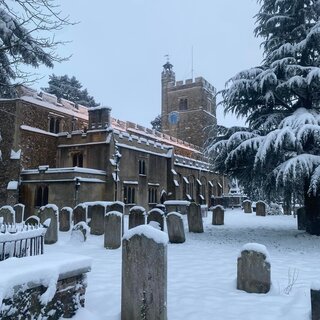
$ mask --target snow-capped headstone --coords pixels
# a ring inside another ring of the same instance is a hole
[[[122,236],[124,233],[124,217],[123,217],[125,210],[125,205],[124,203],[120,201],[117,201],[107,207],[107,213],[111,211],[116,211],[122,213]]]
[[[53,244],[57,242],[58,240],[58,219],[59,211],[57,206],[53,204],[49,204],[42,207],[40,207],[39,212],[40,222],[43,224],[47,219],[51,220],[50,224],[45,235],[44,242],[46,244]]]
[[[184,243],[185,241],[185,235],[183,219],[181,214],[176,212],[171,212],[167,214],[166,218],[168,234],[170,243]]]
[[[199,233],[203,233],[204,231],[203,227],[203,223],[200,206],[193,202],[188,206],[188,209],[187,216],[188,222],[189,232]]]
[[[252,202],[249,200],[244,200],[242,204],[242,206],[245,214],[246,213],[252,213]]]
[[[37,216],[33,215],[29,217],[25,220],[25,225],[27,225],[36,226],[40,224],[40,218]]]
[[[104,219],[104,247],[108,249],[116,249],[120,247],[121,246],[122,228],[122,213],[117,211],[111,211],[107,213],[106,212]]]
[[[15,222],[15,213],[14,209],[10,206],[9,205],[5,205],[0,208],[0,217],[3,217],[3,223],[8,224],[14,224]]]
[[[298,230],[306,230],[306,216],[305,207],[302,207],[297,209],[297,218]]]
[[[94,204],[89,207],[88,210],[89,211],[90,211],[91,221],[90,227],[91,229],[90,233],[94,235],[103,235],[104,233],[104,218],[106,210],[106,206],[99,204]],[[88,216],[89,214],[89,213],[88,211]]]
[[[144,208],[140,206],[135,206],[131,208],[129,212],[129,224],[128,229],[130,229],[140,225],[144,225],[145,223],[145,217],[146,213]]]
[[[217,205],[212,208],[212,225],[224,225],[224,209],[221,205]]]
[[[256,204],[256,216],[266,216],[266,203],[263,201],[257,201]]]
[[[87,239],[88,234],[90,233],[90,229],[88,225],[83,221],[81,221],[74,225],[71,232],[71,236],[70,241],[76,244],[80,242],[81,243],[85,242]]]
[[[69,231],[71,226],[72,208],[68,207],[62,207],[59,213],[59,231],[65,232]]]
[[[265,293],[269,292],[271,285],[271,268],[269,255],[267,250],[265,246],[260,244],[254,243],[249,243],[244,245],[238,258],[237,265],[237,290],[243,290],[249,293]]]
[[[15,204],[13,208],[14,208],[15,214],[16,223],[22,223],[24,220],[25,205],[20,203],[16,204]]]
[[[87,206],[83,204],[78,204],[73,210],[73,224],[75,225],[82,221],[86,223],[87,223]]]
[[[121,320],[139,320],[143,319],[162,320],[167,320],[167,247],[168,237],[165,233],[147,225],[142,225],[127,231],[123,237],[122,248],[122,279],[121,302]]]
[[[320,318],[320,283],[316,283],[312,284],[310,292],[311,298],[311,320],[319,320]]]
[[[164,213],[161,209],[155,208],[148,212],[147,220],[147,224],[148,224],[152,221],[158,222],[160,226],[161,231],[165,230],[164,229]]]

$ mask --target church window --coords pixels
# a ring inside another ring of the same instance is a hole
[[[73,154],[73,167],[83,167],[83,154],[81,153],[77,153]]]
[[[49,124],[49,132],[55,133],[59,133],[60,131],[60,119],[59,119],[55,117],[50,117]]]
[[[148,202],[151,203],[157,203],[157,188],[149,188],[148,191]]]
[[[49,193],[48,186],[38,186],[36,190],[36,194],[35,205],[36,207],[40,207],[45,205],[48,204],[48,197]]]
[[[187,110],[188,108],[188,99],[186,98],[180,98],[179,101],[179,110]]]
[[[145,175],[146,173],[146,169],[145,160],[139,160],[139,175]]]
[[[123,193],[123,202],[126,204],[131,204],[135,203],[135,188],[131,186],[124,186]]]

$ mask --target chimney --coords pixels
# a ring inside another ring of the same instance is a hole
[[[98,107],[88,108],[89,118],[89,130],[98,129],[105,129],[109,127],[110,125],[110,116],[111,108],[109,107],[104,106],[100,106]]]

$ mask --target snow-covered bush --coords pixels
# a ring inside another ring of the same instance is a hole
[[[283,209],[281,205],[277,203],[273,202],[272,201],[269,205],[268,203],[267,210],[267,215],[283,215]]]

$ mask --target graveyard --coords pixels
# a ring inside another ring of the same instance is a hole
[[[226,209],[221,223],[221,209],[219,205],[216,218],[209,210],[208,215],[203,217],[203,232],[196,230],[189,232],[188,215],[170,214],[175,220],[176,227],[178,219],[182,220],[185,238],[173,240],[167,244],[167,319],[174,319],[258,319],[310,319],[311,309],[310,289],[318,286],[320,270],[319,257],[319,238],[297,229],[297,218],[292,215],[272,215],[262,216],[255,213],[246,213],[241,209]],[[44,255],[29,258],[48,257],[49,261],[53,255],[63,257],[65,265],[73,256],[84,257],[81,265],[85,267],[91,264],[91,270],[86,270],[87,278],[87,286],[85,296],[73,319],[80,320],[88,319],[97,320],[104,319],[117,320],[121,319],[122,247],[117,245],[110,248],[105,244],[109,241],[103,234],[95,235],[87,229],[86,242],[80,237],[72,236],[70,227],[69,231],[58,231],[55,244],[44,244]],[[251,293],[237,289],[237,261],[243,248],[248,243],[255,247],[265,246],[271,271],[270,275],[271,287],[264,293]],[[117,228],[117,214],[112,211],[106,214],[113,229]],[[123,215],[124,239],[133,229],[128,230],[129,224],[129,215]],[[164,234],[171,233],[172,225],[163,223]],[[140,224],[137,214],[131,221],[132,227]],[[159,227],[158,225],[149,219],[149,224]],[[137,211],[142,210],[142,207],[137,207]]]

